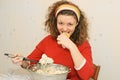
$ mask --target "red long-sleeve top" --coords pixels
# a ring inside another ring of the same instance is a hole
[[[69,73],[67,78],[71,80],[89,80],[89,79],[92,75],[94,71],[93,65],[92,58],[91,48],[88,41],[86,41],[81,45],[79,45],[77,46],[80,52],[84,57],[86,59],[86,63],[85,64],[80,70],[76,70],[74,67],[74,64],[70,53],[68,49],[64,48],[62,48],[62,46],[57,44],[57,40],[55,39],[50,35],[49,35],[46,37],[41,41],[40,42],[33,51],[29,56],[28,54],[28,58],[30,59],[39,61],[42,55],[42,54],[46,54],[47,56],[52,58],[54,61],[54,63],[59,64],[61,64],[69,67],[70,69],[71,67],[71,72]]]

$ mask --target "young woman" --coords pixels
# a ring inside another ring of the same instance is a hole
[[[36,46],[36,47],[31,54],[26,57],[32,60],[37,60],[38,62],[41,58],[42,54],[46,54],[47,56],[52,58],[56,64],[61,64],[67,66],[71,68],[71,72],[68,75],[67,79],[74,80],[89,80],[89,78],[93,75],[94,71],[92,59],[92,56],[91,47],[88,41],[88,26],[87,21],[83,13],[78,6],[74,4],[71,2],[64,0],[54,3],[52,6],[49,7],[48,12],[49,12],[47,18],[45,22],[46,30],[51,34],[47,36]],[[28,62],[22,61],[16,56],[13,60],[14,63],[20,63],[20,65],[24,68],[28,66],[29,64]]]

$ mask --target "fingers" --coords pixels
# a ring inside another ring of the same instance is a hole
[[[22,61],[23,57],[19,57],[21,56],[18,54],[14,54],[14,58],[12,58],[12,62],[15,64],[19,65],[23,65],[22,64],[23,59]]]
[[[57,37],[57,42],[58,44],[62,44],[62,39],[60,35]]]
[[[13,58],[20,56],[19,54],[13,54]]]
[[[69,35],[70,34],[64,33],[60,34],[57,38],[58,44],[61,44],[67,41],[68,41]]]
[[[58,44],[62,44],[61,41],[58,40],[57,42]]]
[[[62,34],[57,37],[57,42],[60,46],[61,44],[63,48],[65,48],[64,43],[66,38],[64,38],[68,36]]]

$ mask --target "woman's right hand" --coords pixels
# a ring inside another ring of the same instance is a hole
[[[26,69],[30,64],[30,62],[28,61],[24,61],[23,59],[24,57],[18,54],[14,54],[14,58],[13,56],[12,61],[13,63],[18,65],[21,66],[21,67]]]
[[[18,54],[14,54],[14,58],[13,56],[12,61],[14,64],[21,65],[22,65],[23,59],[23,57]]]

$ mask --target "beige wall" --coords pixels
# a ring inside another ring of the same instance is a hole
[[[14,53],[20,53],[20,54],[25,56],[29,54],[34,48],[39,41],[47,34],[44,30],[44,21],[46,13],[48,7],[54,0],[5,0],[0,0],[0,72],[7,71],[4,69],[11,69],[17,66],[12,64],[10,59],[9,59],[3,55],[5,52]],[[120,58],[119,60],[120,52],[119,48],[120,42],[120,30],[120,23],[117,21],[120,21],[120,12],[119,5],[120,1],[118,0],[70,0],[73,2],[79,5],[81,9],[85,12],[89,20],[90,40],[93,52],[93,57],[94,63],[102,65],[101,66],[100,74],[99,76],[99,80],[113,80],[117,79],[118,80],[120,78],[119,74],[120,68]]]

